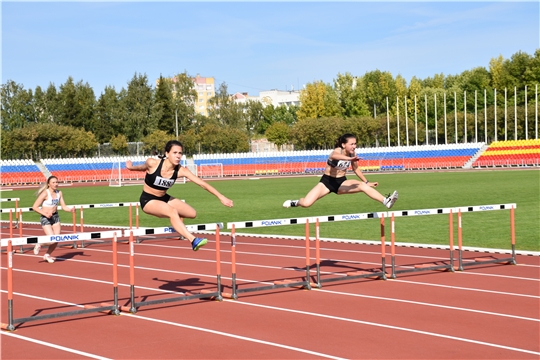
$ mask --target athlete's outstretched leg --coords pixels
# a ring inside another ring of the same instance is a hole
[[[298,200],[288,200],[282,205],[287,208],[290,207],[304,207],[306,208],[311,206],[319,199],[325,196],[330,192],[326,186],[322,183],[318,183],[305,197]]]

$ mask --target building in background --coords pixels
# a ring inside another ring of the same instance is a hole
[[[215,96],[215,79],[212,77],[202,77],[198,74],[193,80],[198,97],[195,105],[195,109],[196,113],[206,116],[208,116],[208,100]]]
[[[235,93],[232,97],[235,102],[240,103],[245,103],[249,100],[258,101],[262,103],[265,107],[272,104],[275,108],[281,105],[289,106],[293,105],[300,106],[300,92],[292,90],[288,91],[282,91],[273,89],[275,90],[261,91],[258,96],[249,96],[247,92],[239,93]]]

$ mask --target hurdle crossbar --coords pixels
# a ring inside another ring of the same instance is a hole
[[[91,204],[84,204],[70,205],[70,207],[74,207],[78,209],[82,208],[86,209],[91,208],[105,208],[124,207],[128,207],[131,205],[140,205],[140,202],[125,202],[123,203],[113,203]],[[34,212],[33,207],[26,207],[22,208],[18,208],[17,211],[28,212]],[[0,209],[0,213],[7,213],[14,208],[3,208],[5,209]],[[57,209],[62,210],[62,206],[58,206]]]
[[[125,230],[124,232],[124,236],[128,237],[132,231],[133,236],[156,235],[176,233],[175,229],[171,227],[162,227],[160,228],[144,228]],[[223,229],[223,223],[211,223],[209,224],[201,224],[185,225],[188,231],[192,232],[199,231],[213,231],[218,228]]]
[[[380,218],[388,214],[385,212],[373,212],[369,213],[346,214],[338,215],[330,215],[316,216],[297,218],[278,219],[266,220],[258,220],[227,223],[227,229],[231,229],[234,224],[236,229],[241,228],[248,228],[267,227],[276,226],[293,225],[310,223],[314,223],[318,220],[320,222],[332,222],[343,221],[358,220]]]
[[[449,214],[452,210],[455,214],[459,211],[464,212],[478,212],[500,210],[508,210],[517,204],[506,204],[486,205],[455,207],[426,209],[404,210],[381,212],[357,213],[351,214],[329,215],[295,218],[261,220],[256,220],[237,222],[233,222],[227,223],[227,229],[231,229],[234,224],[236,229],[243,228],[250,228],[265,227],[289,225],[304,224],[308,221],[313,224],[317,219],[321,222],[331,222],[357,220],[365,220],[384,217],[388,219],[393,213],[395,217],[414,216],[420,216],[444,214]]]
[[[0,198],[0,202],[7,202],[20,201],[20,198]]]
[[[19,318],[13,318],[13,245],[18,242],[30,243],[41,242],[52,242],[49,238],[44,236],[35,238],[9,239],[2,239],[2,247],[5,241],[7,247],[8,263],[8,273],[7,277],[8,287],[8,323],[0,325],[1,328],[11,331],[15,331],[15,324],[19,324],[34,321],[59,318],[69,316],[79,315],[98,312],[105,312],[119,315],[120,309],[118,302],[118,288],[117,275],[118,271],[117,262],[117,233],[121,233],[121,231],[110,231],[99,233],[93,233],[92,238],[113,238],[113,292],[114,304],[101,304],[98,306],[89,304],[85,305],[76,305],[84,307],[82,309],[56,313]],[[68,240],[60,240],[56,239],[56,241],[66,241]],[[73,239],[68,241],[75,241]]]
[[[9,238],[1,239],[1,247],[7,247],[10,240],[13,246],[20,245],[50,243],[61,243],[78,241],[83,240],[109,239],[113,238],[115,234],[122,234],[122,230],[98,232],[80,233],[66,234],[52,235],[47,235],[30,237],[18,238]]]

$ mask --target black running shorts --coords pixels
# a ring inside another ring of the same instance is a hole
[[[147,193],[143,191],[140,197],[141,210],[145,208],[144,207],[149,201],[154,200],[162,201],[166,203],[170,200],[171,196],[167,194],[164,194],[166,195],[160,197]]]
[[[321,178],[320,181],[322,183],[329,189],[329,191],[337,194],[340,186],[341,186],[343,182],[347,180],[345,176],[337,178],[324,174]]]
[[[58,212],[55,212],[50,218],[44,217],[46,216],[41,215],[40,220],[40,222],[42,226],[51,225],[51,226],[55,224],[60,222],[60,220]]]

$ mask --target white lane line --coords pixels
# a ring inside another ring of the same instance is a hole
[[[83,356],[90,358],[104,360],[112,360],[112,359],[81,351],[55,344],[31,338],[10,332],[6,332],[2,331],[1,334],[3,336],[9,336],[41,345],[71,353]]]
[[[213,334],[237,339],[261,344],[285,349],[315,356],[338,360],[345,360],[344,358],[300,348],[258,339],[210,329],[158,319],[156,319],[129,313],[121,312],[120,315],[132,317],[138,319],[189,329]],[[48,298],[29,296],[22,294],[16,294],[18,295],[55,303],[60,303],[64,305],[70,305],[80,307],[80,305],[75,304]],[[48,346],[62,348],[69,352],[70,349],[61,347],[57,345],[53,346],[51,344],[38,340],[27,338],[28,340]],[[108,358],[98,357],[94,355],[88,354],[88,356],[93,356],[97,359],[106,359]],[[75,350],[70,351],[82,354],[87,354],[82,352],[78,352]],[[6,333],[4,334],[15,335],[12,333]],[[6,292],[2,290],[1,292]]]
[[[233,334],[220,331],[182,324],[164,320],[145,317],[131,314],[126,314],[129,316],[148,321],[160,323],[194,330],[205,332],[237,339],[271,346],[299,352],[306,354],[322,357],[330,359],[345,360],[345,358],[341,358],[336,356],[331,355],[300,348],[277,343]]]
[[[529,278],[513,276],[494,274],[488,274],[476,272],[472,271],[472,272],[459,271],[455,273],[457,273],[463,275],[472,275],[485,276],[503,278],[518,280],[533,281],[540,282],[540,278]]]
[[[537,352],[529,350],[502,345],[458,337],[419,330],[408,328],[384,324],[346,318],[298,310],[288,309],[265,305],[263,305],[246,302],[242,300],[227,300],[227,302],[238,304],[244,304],[252,306],[281,311],[318,317],[335,320],[355,323],[372,326],[408,332],[442,338],[470,343],[503,349],[513,351],[537,355],[540,355],[540,352]]]
[[[446,309],[469,312],[488,315],[504,317],[536,322],[540,322],[540,319],[507,314],[485,311],[467,308],[436,304],[416,301],[385,297],[351,293],[336,291],[322,289],[318,289],[317,292],[356,297],[379,300],[396,302],[410,304],[432,307]]]
[[[538,299],[540,298],[540,296],[533,295],[521,294],[505,292],[479,289],[475,288],[470,288],[448,285],[437,284],[429,283],[425,283],[405,280],[397,279],[393,279],[390,281],[398,282],[407,283],[426,286],[430,286],[446,288],[460,290],[469,291],[473,291],[505,295],[523,297]]]

